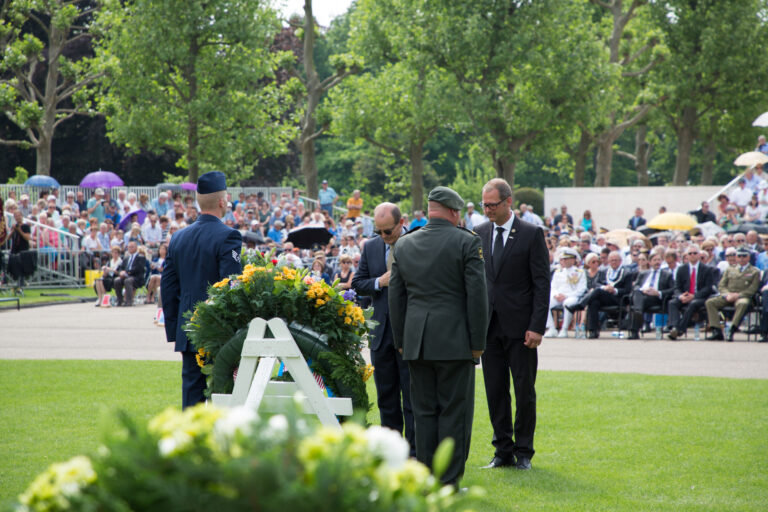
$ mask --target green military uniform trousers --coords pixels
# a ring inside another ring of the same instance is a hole
[[[733,326],[738,326],[741,320],[745,314],[752,299],[746,298],[738,298],[735,303],[729,303],[724,296],[716,296],[708,299],[705,304],[708,316],[708,320],[710,327],[722,327],[720,322],[719,313],[720,310],[730,305],[735,305],[735,311],[732,322]]]

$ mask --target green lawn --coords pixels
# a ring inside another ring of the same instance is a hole
[[[488,494],[472,505],[479,511],[537,510],[632,511],[643,510],[694,511],[765,510],[768,502],[768,380],[747,380],[556,372],[540,372],[538,381],[539,413],[536,442],[537,453],[530,473],[507,469],[486,471],[478,469],[492,457],[490,428],[480,374],[478,380],[473,444],[463,484],[483,486]],[[98,445],[98,433],[106,421],[104,411],[119,407],[145,418],[180,400],[180,363],[121,361],[0,361],[0,503],[21,492],[32,477],[53,461],[63,460],[75,454],[92,452]],[[375,408],[369,419],[378,421]]]
[[[95,300],[96,294],[92,287],[85,287],[81,288],[62,288],[40,289],[24,289],[24,295],[20,297],[21,301],[21,306],[38,303],[49,303],[54,302],[69,301],[83,297]],[[0,302],[0,309],[9,308],[16,309],[16,302]],[[9,289],[3,289],[0,298],[14,297],[13,292]]]

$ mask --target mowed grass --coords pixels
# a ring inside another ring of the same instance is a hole
[[[768,381],[565,372],[540,372],[537,384],[539,410],[533,471],[478,469],[492,457],[491,436],[481,375],[478,371],[476,406],[472,448],[463,484],[483,487],[487,495],[470,503],[478,511],[538,510],[631,511],[645,510],[684,511],[763,511],[768,507]],[[21,492],[34,476],[51,463],[96,450],[106,411],[119,407],[147,420],[165,407],[180,402],[180,363],[159,362],[109,361],[0,361],[0,499],[3,503]],[[374,406],[368,419],[377,424],[378,412]],[[375,402],[375,389],[369,380],[370,401]]]
[[[24,296],[19,296],[21,306],[40,303],[66,302],[82,298],[95,299],[97,295],[91,286],[80,288],[62,288],[40,289],[24,289]],[[0,310],[5,309],[16,309],[16,302],[4,301],[0,303]],[[0,298],[4,298],[15,297],[11,289],[4,288],[0,294]]]

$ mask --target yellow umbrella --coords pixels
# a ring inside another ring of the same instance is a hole
[[[655,216],[651,221],[647,223],[647,227],[662,230],[684,230],[686,231],[696,227],[697,223],[696,219],[690,215],[685,213],[668,212]]]
[[[754,167],[758,164],[763,164],[768,163],[768,156],[758,151],[751,151],[739,155],[734,162],[734,165],[737,166]]]

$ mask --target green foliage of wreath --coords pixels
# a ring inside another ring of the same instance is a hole
[[[247,326],[253,318],[283,318],[288,324],[306,360],[312,359],[311,369],[323,377],[328,387],[335,395],[352,398],[354,408],[366,411],[370,408],[364,381],[372,374],[361,354],[363,346],[362,338],[375,324],[370,318],[372,311],[364,311],[352,302],[344,299],[342,293],[334,287],[308,277],[308,271],[278,266],[271,254],[264,255],[257,253],[243,257],[243,274],[222,280],[210,287],[208,300],[197,304],[185,325],[188,338],[198,350],[198,363],[207,378],[207,394],[232,391],[232,366],[238,364]]]

